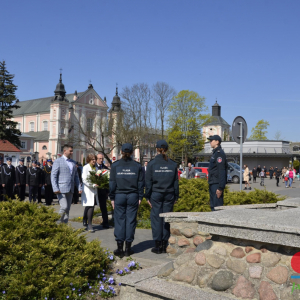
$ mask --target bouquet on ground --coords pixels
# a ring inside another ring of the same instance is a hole
[[[98,189],[109,189],[109,183],[110,171],[106,169],[102,169],[104,170],[92,171],[90,171],[90,175],[87,178],[88,183],[92,184],[96,184]]]

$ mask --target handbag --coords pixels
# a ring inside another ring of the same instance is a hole
[[[285,181],[288,181],[288,177],[286,175],[284,178]]]

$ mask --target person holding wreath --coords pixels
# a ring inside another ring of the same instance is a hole
[[[95,168],[96,160],[96,156],[93,154],[89,154],[86,161],[87,163],[83,168],[82,175],[83,191],[81,197],[82,204],[85,208],[83,216],[83,226],[87,226],[89,228],[87,228],[89,232],[94,232],[93,225],[92,227],[92,222],[94,210],[95,201],[95,197],[97,197],[97,192],[98,194],[97,187],[99,185],[90,183],[89,179],[90,175],[90,171],[96,171],[96,166]]]

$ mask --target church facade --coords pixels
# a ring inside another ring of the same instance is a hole
[[[20,138],[22,146],[20,156],[27,158],[28,161],[33,158],[43,161],[49,158],[56,159],[58,155],[62,153],[62,146],[73,137],[81,134],[76,128],[76,122],[82,128],[81,132],[93,132],[95,139],[101,139],[100,128],[97,124],[105,123],[110,116],[117,114],[120,109],[121,102],[117,91],[112,104],[112,108],[108,111],[109,108],[106,102],[106,97],[102,98],[94,89],[92,84],[89,85],[86,91],[70,94],[66,94],[65,87],[62,81],[62,76],[60,73],[60,78],[53,95],[49,97],[19,102],[20,108],[13,111],[13,120],[19,124],[17,126],[22,134]],[[81,142],[74,148],[73,159],[77,161],[82,162],[87,153],[88,149],[87,145]],[[118,158],[118,153],[114,149],[110,156]],[[106,140],[107,147],[113,147]]]

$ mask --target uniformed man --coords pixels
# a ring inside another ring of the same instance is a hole
[[[161,213],[169,212],[173,211],[174,203],[179,199],[179,189],[178,178],[177,163],[167,157],[166,153],[168,149],[168,143],[164,140],[159,140],[156,145],[157,155],[155,158],[148,163],[145,182],[146,186],[145,197],[151,207],[151,223],[153,239],[155,242],[155,246],[151,251],[157,254],[166,253],[166,249],[168,244],[168,240],[170,236],[170,224],[165,222],[159,215]]]
[[[3,160],[2,156],[0,156],[0,201],[3,201],[3,192],[4,194],[2,183],[2,177],[1,173],[2,175]]]
[[[208,138],[210,144],[213,149],[213,153],[211,157],[208,172],[208,178],[210,198],[210,207],[213,212],[217,206],[223,206],[223,192],[225,188],[227,181],[227,170],[228,168],[226,156],[224,152],[221,147],[221,137],[217,135],[213,135]]]
[[[15,184],[15,169],[13,165],[12,164],[12,159],[11,157],[7,157],[6,160],[7,165],[4,165],[2,168],[1,178],[3,190],[3,194],[12,199],[14,198],[13,192]]]
[[[115,228],[114,232],[118,247],[114,252],[115,255],[120,257],[129,256],[134,253],[131,249],[131,245],[133,241],[136,227],[136,220],[138,207],[143,197],[144,190],[144,186],[142,168],[139,163],[134,161],[131,157],[133,150],[132,145],[128,143],[122,145],[122,158],[114,163],[112,164],[109,185],[110,194],[109,194],[114,211]],[[123,248],[125,240],[125,253]]]
[[[42,184],[38,187],[37,197],[38,199],[38,203],[42,203],[41,198],[42,200],[42,196],[41,193],[42,187],[44,184],[44,173],[40,167],[40,162],[37,162],[36,167],[37,165],[37,169],[39,173],[39,175],[38,176],[42,178],[40,179]]]
[[[32,161],[32,165],[31,167],[27,169],[26,176],[26,186],[29,186],[29,199],[30,203],[33,199],[33,202],[36,202],[37,193],[38,191],[38,187],[41,187],[42,185],[42,178],[43,177],[39,176],[39,171],[37,168],[37,161],[35,160]]]
[[[48,159],[46,164],[43,169],[43,175],[45,191],[45,201],[47,206],[51,205],[53,200],[53,193],[51,179],[52,165],[53,163],[51,159]]]
[[[24,158],[20,158],[19,160],[19,164],[16,168],[16,184],[18,188],[18,196],[22,201],[25,200],[26,179],[26,174],[27,168],[28,167],[24,166]]]

